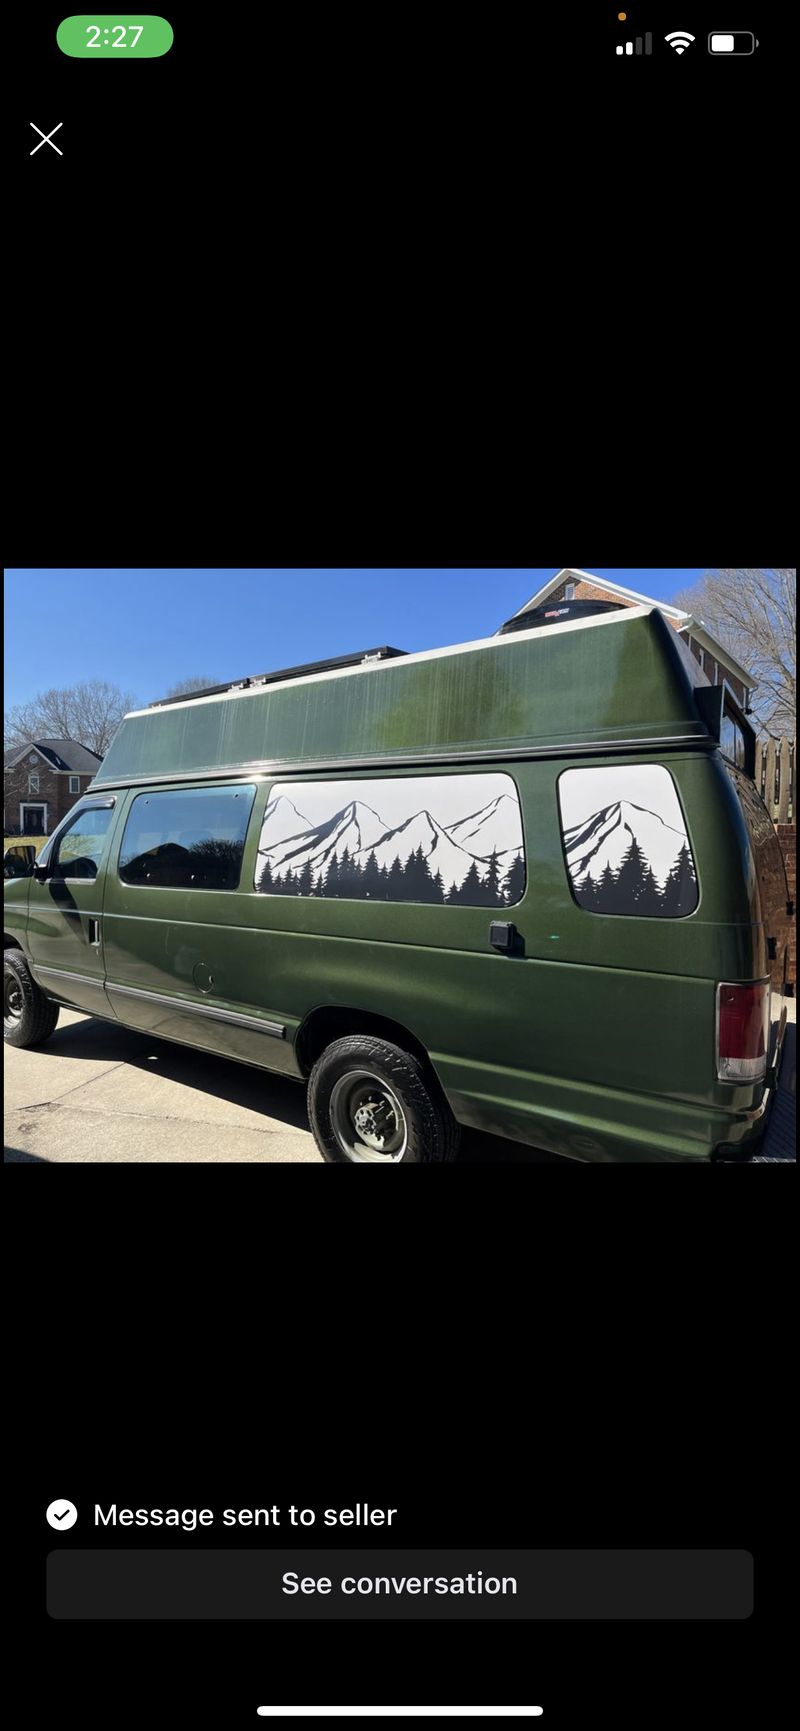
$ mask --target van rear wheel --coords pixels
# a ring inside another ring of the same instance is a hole
[[[326,1048],[312,1070],[308,1095],[309,1120],[318,1147],[325,1160],[332,1163],[417,1163],[455,1159],[460,1132],[448,1104],[426,1077],[417,1058],[384,1040],[364,1035],[343,1037]]]
[[[31,976],[24,956],[19,950],[11,949],[4,952],[4,1042],[14,1046],[27,1047],[41,1044],[49,1038],[56,1026],[60,1007],[45,997]]]

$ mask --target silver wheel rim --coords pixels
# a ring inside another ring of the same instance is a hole
[[[4,975],[4,1020],[16,1022],[20,1020],[23,1012],[24,1002],[21,986],[17,976],[10,970]]]
[[[332,1090],[329,1108],[331,1126],[338,1146],[347,1159],[354,1163],[396,1163],[403,1160],[408,1146],[408,1127],[403,1109],[395,1093],[379,1076],[364,1070],[354,1070],[339,1079]]]

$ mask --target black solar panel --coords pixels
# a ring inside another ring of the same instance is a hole
[[[351,654],[247,677],[239,680],[155,701],[149,707],[164,707],[177,703],[189,702],[198,699],[271,683],[305,676],[330,670],[359,665],[365,661],[383,660],[404,656],[407,652],[388,645]]]

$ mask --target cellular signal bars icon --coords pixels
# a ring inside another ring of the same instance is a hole
[[[619,43],[616,47],[616,53],[619,57],[624,54],[629,56],[635,54],[640,56],[643,52],[647,55],[652,54],[652,33],[647,32],[644,37],[644,50],[642,37],[635,37],[635,51],[633,41],[628,41],[623,45]]]

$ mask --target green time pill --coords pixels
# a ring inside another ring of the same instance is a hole
[[[66,18],[58,25],[57,44],[65,55],[76,58],[123,59],[131,57],[152,58],[164,55],[173,43],[173,30],[168,20],[156,15],[113,15],[77,15]]]

